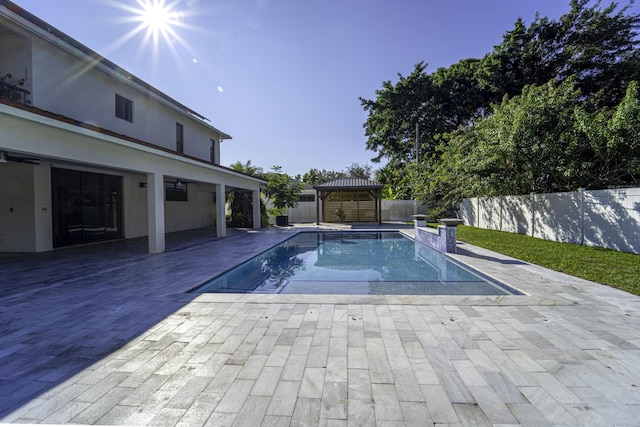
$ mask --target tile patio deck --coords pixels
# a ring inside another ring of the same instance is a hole
[[[343,296],[321,295],[225,295],[185,293],[188,289],[290,236],[297,229],[236,232],[226,239],[217,240],[205,231],[169,235],[165,254],[147,255],[144,239],[60,250],[42,254],[0,254],[0,423],[216,426],[497,425],[640,425],[640,298],[461,243],[457,258],[528,294],[524,296]]]

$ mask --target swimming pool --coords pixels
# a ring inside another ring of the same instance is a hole
[[[397,232],[301,232],[293,237],[194,289],[197,293],[322,294],[428,295],[514,295],[518,292],[498,283],[493,282],[442,254]]]

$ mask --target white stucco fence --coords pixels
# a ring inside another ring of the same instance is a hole
[[[624,188],[619,189],[543,194],[466,199],[459,205],[458,214],[465,224],[483,228],[525,234],[546,240],[602,247],[627,252],[640,253],[640,188]]]

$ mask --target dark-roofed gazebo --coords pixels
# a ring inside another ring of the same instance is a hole
[[[313,186],[317,193],[316,206],[317,223],[324,222],[373,222],[381,224],[381,191],[384,185],[360,178],[344,178]],[[320,213],[320,200],[322,200],[322,213]]]

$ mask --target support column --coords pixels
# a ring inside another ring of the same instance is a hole
[[[164,176],[160,173],[147,173],[147,194],[148,228],[148,239],[149,253],[161,253],[165,251],[165,226],[164,203]]]
[[[261,228],[261,224],[260,203],[260,191],[259,190],[255,191],[252,191],[252,196],[253,218],[253,229],[257,229]]]
[[[51,189],[51,167],[48,165],[33,166],[34,178],[34,194],[35,236],[35,251],[38,252],[51,250],[53,247],[52,212]]]
[[[216,198],[216,237],[221,238],[226,237],[226,205],[225,184],[215,184]]]

